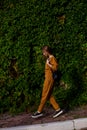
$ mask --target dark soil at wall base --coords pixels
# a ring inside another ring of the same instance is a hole
[[[52,116],[54,112],[55,111],[51,108],[45,108],[44,111],[45,113],[43,117],[36,119],[32,119],[31,117],[32,113],[23,113],[13,116],[7,113],[3,114],[0,115],[0,128],[11,127],[15,126],[28,125],[38,124],[47,123],[61,121],[71,120],[79,118],[86,118],[87,116],[87,106],[81,106],[83,107],[72,109],[74,110],[66,111],[65,112],[65,113],[58,117],[54,119],[53,120]],[[85,129],[80,129],[83,130],[87,130],[87,128]]]

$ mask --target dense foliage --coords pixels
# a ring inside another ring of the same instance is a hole
[[[44,77],[44,60],[42,57],[41,47],[44,45],[50,45],[53,49],[53,53],[58,60],[59,64],[59,69],[62,74],[60,86],[65,86],[65,88],[59,87],[56,83],[54,93],[61,106],[64,107],[68,105],[71,107],[78,105],[82,105],[87,103],[87,39],[87,2],[84,0],[25,0],[0,0],[0,112],[8,111],[13,112],[19,111],[24,111],[28,108],[30,110],[34,108],[38,105],[40,99],[40,95],[43,83]]]

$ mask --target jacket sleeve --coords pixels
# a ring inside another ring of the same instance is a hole
[[[58,64],[56,59],[53,55],[50,59],[50,64],[52,65],[51,69],[53,70],[51,71],[57,71],[58,67]]]

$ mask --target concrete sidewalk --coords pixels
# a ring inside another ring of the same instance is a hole
[[[48,130],[46,129],[51,130],[80,130],[84,128],[87,128],[87,118],[82,118],[78,119],[66,121],[63,121],[51,123],[47,123],[34,125],[21,126],[8,128],[0,128],[0,130]]]

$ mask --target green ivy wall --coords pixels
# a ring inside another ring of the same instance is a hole
[[[44,79],[44,60],[42,56],[41,47],[44,45],[50,45],[53,49],[53,53],[58,60],[59,64],[59,70],[61,71],[62,75],[61,79],[61,83],[64,87],[58,87],[58,84],[55,85],[54,94],[57,99],[62,107],[69,106],[69,107],[78,106],[82,105],[87,104],[87,2],[84,0],[38,0],[1,0],[0,3],[0,112],[8,111],[13,113],[15,112],[19,112],[27,110],[31,111],[32,109],[36,109],[39,102]]]

